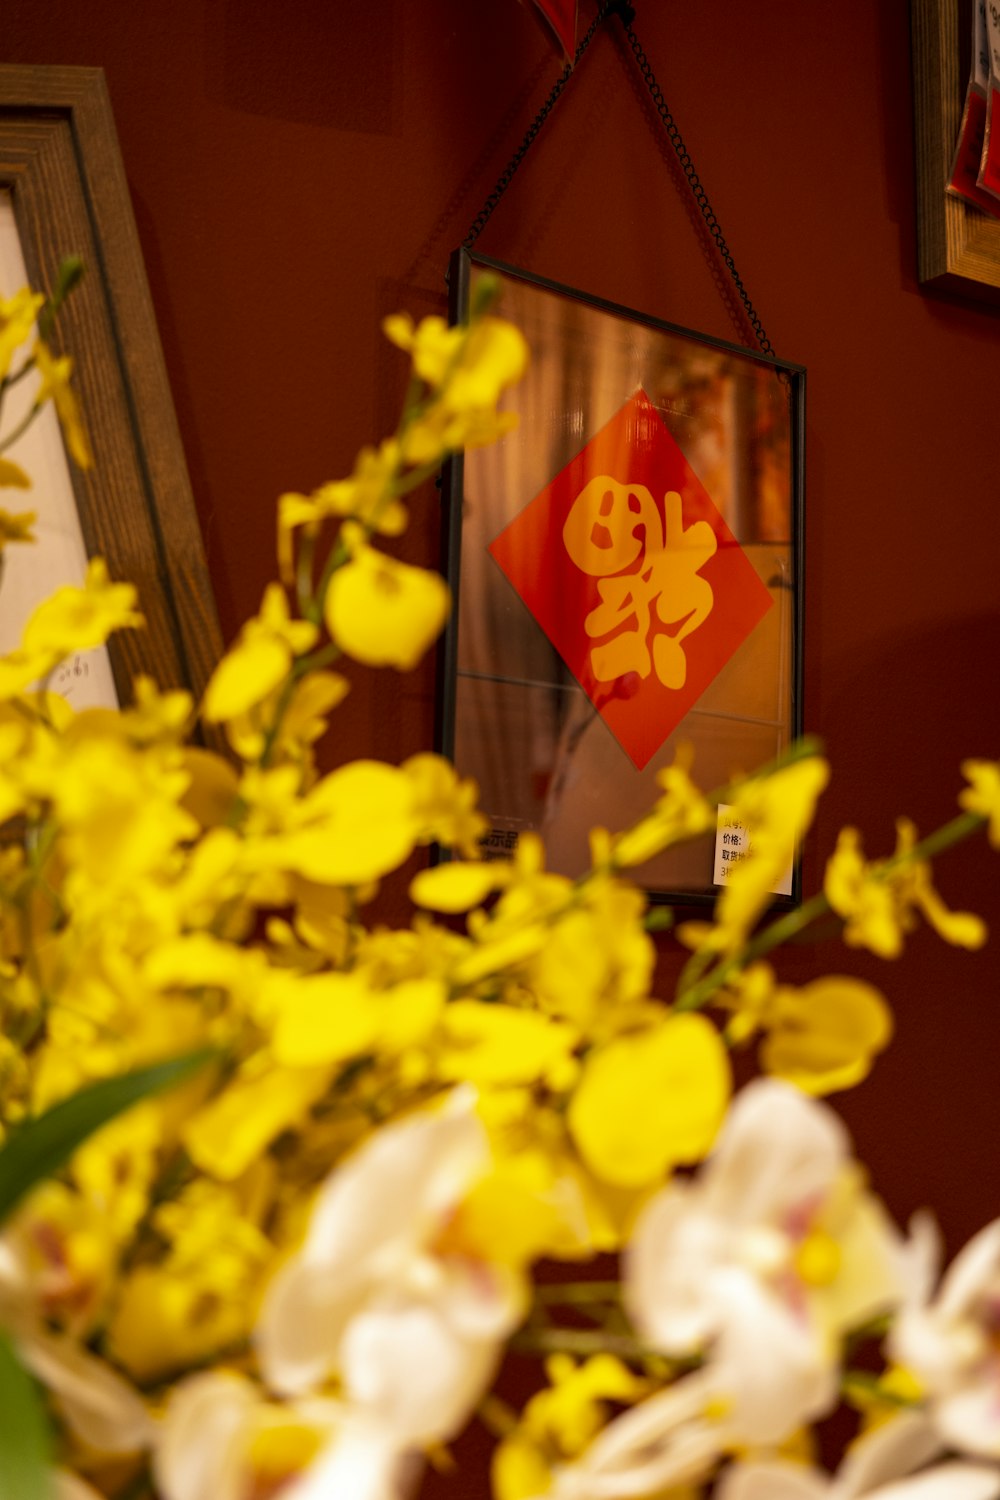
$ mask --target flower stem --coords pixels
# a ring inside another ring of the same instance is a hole
[[[663,1359],[661,1354],[630,1335],[610,1333],[603,1329],[585,1330],[524,1328],[511,1338],[511,1347],[519,1352],[544,1356],[561,1352],[585,1356],[609,1353],[634,1362],[641,1362],[648,1359]]]
[[[722,961],[705,977],[679,993],[674,1006],[679,1012],[700,1008],[736,973],[775,948],[797,936],[821,917],[832,911],[831,903],[823,892],[819,892],[798,908],[785,914],[760,932],[739,950]],[[986,826],[987,819],[975,813],[964,813],[946,823],[908,850],[892,856],[872,867],[871,874],[874,880],[885,882],[901,869],[930,859],[968,838]]]
[[[619,1301],[621,1292],[620,1282],[609,1280],[588,1282],[570,1282],[544,1285],[536,1287],[535,1294],[538,1302],[560,1306],[572,1306],[597,1302],[606,1303]]]
[[[0,441],[0,454],[6,451],[28,430],[41,408],[40,404],[36,402],[21,421]]]
[[[732,975],[742,970],[752,962],[800,933],[819,917],[831,910],[828,898],[822,893],[818,893],[798,908],[787,913],[758,934],[735,953],[725,959],[706,976],[678,995],[675,1004],[676,1011],[687,1011],[700,1008],[723,986]]]

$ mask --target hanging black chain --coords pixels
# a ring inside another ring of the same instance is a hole
[[[660,118],[708,231],[730,275],[761,350],[766,355],[775,357],[775,353],[738,271],[718,220],[678,128],[657,81],[654,72],[629,20],[623,19],[624,30],[654,106]]]
[[[521,142],[471,226],[463,243],[463,248],[470,249],[486,225],[549,115],[560,97],[576,66],[589,46],[600,25],[615,6],[612,2],[602,5],[581,42],[577,46],[572,64],[567,64],[550,93],[527,130]]]
[[[567,65],[527,130],[521,142],[471,226],[462,246],[469,250],[488,222],[600,26],[613,13],[618,14],[642,77],[711,238],[729,273],[762,353],[775,358],[775,352],[741,278],[719,222],[647,57],[633,29],[634,7],[626,0],[605,0],[576,50],[573,63]]]

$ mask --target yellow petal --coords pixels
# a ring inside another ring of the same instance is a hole
[[[488,895],[507,882],[508,868],[500,862],[451,862],[421,871],[410,884],[410,896],[414,903],[429,910],[451,914],[463,912],[481,904]]]
[[[237,642],[217,666],[207,686],[202,711],[207,722],[218,723],[244,713],[260,702],[283,681],[291,665],[291,653],[287,644],[277,636],[257,635]]]
[[[438,1062],[438,1075],[449,1081],[466,1081],[481,1085],[511,1084],[536,1081],[571,1051],[579,1036],[575,1028],[534,1013],[499,1004],[489,1004],[472,1001],[457,1001],[447,1007],[443,1019],[444,1044]]]
[[[280,842],[287,869],[322,884],[362,885],[389,872],[403,862],[412,851],[418,830],[414,815],[414,793],[411,781],[399,768],[372,761],[356,761],[325,777],[300,804],[306,825]]]
[[[673,1165],[695,1162],[707,1153],[721,1123],[731,1088],[728,1055],[714,1027],[701,1015],[672,1016],[652,1031],[618,1039],[592,1054],[586,1061],[581,1082],[571,1101],[568,1118],[571,1132],[586,1165],[602,1180],[624,1187],[641,1187],[663,1176]]]
[[[428,979],[413,979],[400,984],[378,995],[380,1045],[391,1051],[399,1052],[424,1043],[438,1020],[446,1002],[445,988],[439,981]]]
[[[439,574],[405,564],[363,546],[352,559],[334,574],[328,589],[324,607],[325,620],[332,639],[351,657],[372,667],[389,665],[405,671],[415,666],[442,629],[450,607],[450,592]]]
[[[1000,763],[971,759],[963,762],[960,769],[970,784],[960,795],[958,800],[963,809],[989,819],[989,838],[993,847],[1000,847]]]
[[[378,1033],[379,1018],[370,987],[357,973],[308,976],[288,981],[294,985],[280,1010],[274,1033],[274,1051],[278,1062],[287,1067],[307,1067],[312,1064],[328,1064],[359,1055],[372,1045]]]
[[[868,1075],[874,1056],[886,1046],[892,1034],[892,1016],[881,994],[868,983],[846,976],[827,976],[798,989],[778,987],[773,1004],[774,1021],[761,1048],[761,1062],[767,1072],[786,1079],[812,1095],[820,1095],[851,1086]]]
[[[205,1172],[224,1181],[233,1181],[247,1171],[278,1135],[303,1120],[311,1106],[329,1084],[329,1072],[326,1068],[306,1067],[291,1069],[272,1067],[258,1077],[237,1078],[215,1099],[196,1115],[184,1131],[184,1143],[193,1162]]]
[[[534,1500],[547,1494],[552,1488],[553,1476],[551,1468],[541,1452],[525,1435],[515,1431],[498,1445],[493,1456],[491,1474],[492,1492],[496,1500]]]
[[[489,408],[494,406],[502,391],[522,377],[528,362],[528,349],[524,337],[514,325],[497,317],[486,317],[471,327],[455,371],[451,375],[444,395],[449,410],[458,411],[470,408]]]
[[[31,479],[21,467],[9,459],[0,457],[0,487],[6,487],[28,489],[32,486]],[[0,541],[4,541],[2,525],[0,526]],[[18,537],[17,540],[32,540],[32,537]],[[7,536],[6,540],[13,539]]]
[[[220,756],[196,746],[186,746],[182,752],[184,768],[191,780],[181,805],[196,818],[203,828],[217,827],[226,823],[238,795],[238,779],[232,765]]]

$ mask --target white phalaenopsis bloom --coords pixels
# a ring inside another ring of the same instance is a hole
[[[942,1256],[940,1237],[933,1223],[925,1217],[916,1225],[912,1281],[907,1298],[890,1336],[889,1355],[917,1378],[930,1402],[933,1415],[943,1439],[958,1450],[978,1456],[1000,1458],[1000,1219],[980,1231],[959,1253],[934,1293]]]
[[[492,1378],[504,1341],[523,1315],[524,1290],[520,1277],[488,1259],[488,1249],[462,1242],[461,1202],[490,1166],[489,1145],[470,1092],[457,1090],[442,1109],[425,1112],[382,1129],[332,1174],[319,1193],[302,1248],[278,1273],[265,1296],[256,1336],[261,1369],[268,1387],[284,1396],[303,1396],[338,1376],[343,1397],[353,1411],[392,1435],[398,1447],[422,1446],[450,1438],[460,1428]]]
[[[901,1242],[880,1204],[862,1188],[843,1124],[830,1109],[775,1079],[751,1083],[736,1098],[713,1153],[694,1179],[673,1181],[643,1210],[626,1257],[625,1298],[630,1315],[645,1341],[669,1356],[705,1355],[728,1408],[728,1420],[741,1441],[763,1445],[779,1441],[799,1425],[829,1411],[837,1398],[841,1335],[895,1305],[902,1295]]]
[[[705,1479],[723,1456],[731,1435],[718,1418],[710,1415],[715,1393],[711,1375],[702,1370],[684,1378],[612,1420],[577,1461],[557,1469],[544,1500],[612,1500],[659,1495]]]
[[[65,1470],[57,1470],[54,1476],[54,1500],[102,1500],[101,1496],[88,1484],[75,1475]]]
[[[69,1335],[50,1331],[45,1325],[25,1263],[11,1249],[9,1242],[0,1240],[0,1326],[12,1337],[23,1365],[46,1387],[57,1409],[77,1437],[97,1452],[115,1454],[133,1453],[151,1445],[155,1426],[141,1397],[123,1376]]]
[[[925,1415],[911,1412],[871,1431],[854,1445],[833,1478],[805,1465],[776,1460],[742,1463],[733,1467],[721,1480],[714,1493],[714,1500],[992,1500],[1000,1494],[1000,1471],[989,1465],[950,1461],[925,1467],[941,1450],[941,1440]]]
[[[280,1493],[286,1500],[331,1500],[340,1495],[355,1500],[396,1500],[403,1461],[389,1434],[354,1418],[338,1402],[316,1399],[280,1404],[268,1401],[249,1380],[234,1374],[213,1372],[189,1378],[176,1388],[168,1405],[153,1464],[158,1491],[164,1500],[251,1500]]]

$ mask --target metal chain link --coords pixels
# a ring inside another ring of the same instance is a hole
[[[654,72],[630,22],[624,22],[624,30],[654,105],[677,156],[681,168],[710,235],[729,272],[761,351],[768,356],[775,357],[775,353],[737,269],[732,255],[703,185],[694,167],[693,162],[657,81]]]
[[[572,65],[568,63],[526,132],[521,142],[471,226],[463,243],[463,248],[470,249],[487,223],[563,91],[573,72],[606,16],[617,7],[613,0],[601,6],[590,27],[577,47]]]
[[[562,93],[574,70],[600,26],[611,13],[618,14],[643,79],[707,229],[730,275],[762,353],[771,357],[777,357],[743,282],[709,199],[646,55],[633,29],[634,7],[626,0],[605,0],[576,50],[573,64],[567,64],[470,228],[462,246],[469,250],[489,220]]]

